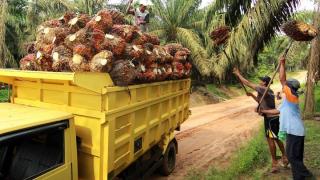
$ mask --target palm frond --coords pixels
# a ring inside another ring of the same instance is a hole
[[[210,62],[208,59],[205,49],[202,47],[201,42],[197,34],[191,30],[190,30],[183,28],[177,28],[177,39],[179,43],[191,50],[192,54],[191,55],[193,63],[195,66],[203,76],[207,76],[210,75],[211,70],[210,69]]]
[[[157,35],[160,39],[164,39],[164,38],[166,34],[165,30],[163,29],[156,29],[158,30],[151,31],[148,33],[155,35]]]
[[[207,27],[209,26],[215,15],[220,13],[224,13],[226,14],[225,18],[226,21],[228,26],[235,26],[244,14],[246,14],[250,7],[255,1],[256,0],[215,0],[214,2],[207,7],[205,16],[204,17],[204,26]]]
[[[291,15],[298,1],[299,0],[281,0],[277,1],[269,0],[263,1],[258,1],[252,10],[251,10],[243,17],[236,30],[232,31],[229,41],[226,47],[226,51],[231,59],[231,62],[224,56],[222,56],[221,60],[215,63],[215,72],[220,79],[224,79],[227,71],[221,71],[221,69],[227,70],[231,69],[230,66],[238,64],[243,71],[252,68],[254,64],[253,60],[258,51],[263,47],[264,43],[268,42],[282,23],[284,21]]]

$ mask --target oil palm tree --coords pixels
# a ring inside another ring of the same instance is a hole
[[[73,0],[74,3],[78,10],[79,11],[83,13],[85,13],[91,15],[95,14],[98,10],[102,9],[102,8],[107,6],[107,0]]]
[[[213,74],[221,80],[228,79],[227,74],[230,73],[231,67],[237,65],[245,72],[255,67],[258,52],[262,49],[265,43],[269,42],[279,28],[282,23],[288,19],[288,18],[293,12],[299,0],[265,0],[263,1],[257,1],[252,4],[252,8],[248,9],[241,19],[237,25],[232,31],[228,42],[225,48],[227,54],[231,59],[229,62],[228,58],[222,53],[220,53],[216,56],[212,56],[213,68]]]
[[[35,36],[35,30],[38,25],[42,22],[46,20],[51,18],[55,18],[61,16],[65,11],[70,10],[77,10],[74,2],[67,0],[28,0],[30,1],[22,0],[16,0],[12,1],[0,0],[2,1],[0,5],[1,10],[0,14],[0,42],[1,46],[0,51],[0,67],[16,67],[17,65],[16,60],[20,59],[22,55],[25,54],[23,46],[24,43],[34,40]]]

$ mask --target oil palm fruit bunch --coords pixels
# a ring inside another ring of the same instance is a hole
[[[216,28],[210,33],[210,37],[213,41],[216,46],[219,46],[225,44],[228,39],[230,35],[230,30],[231,30],[229,26],[221,26]]]
[[[52,56],[53,62],[52,67],[53,71],[60,72],[66,72],[71,71],[69,64],[69,63],[72,59],[72,50],[68,49],[66,46],[62,45],[55,47],[52,52]]]
[[[299,41],[309,41],[311,40],[318,35],[319,32],[318,31],[314,26],[308,24],[301,21],[292,20],[285,23],[281,26],[281,30],[288,36],[294,40]]]
[[[26,44],[26,48],[27,55],[19,61],[21,70],[66,72],[90,72],[109,73],[115,84],[121,86],[140,83],[147,83],[174,79],[189,78],[192,66],[190,62],[191,56],[191,52],[180,44],[176,43],[161,45],[158,37],[151,34],[141,32],[138,27],[126,24],[123,13],[113,10],[104,9],[92,16],[68,12],[58,19],[54,19],[46,21],[37,27],[36,37],[35,41]]]

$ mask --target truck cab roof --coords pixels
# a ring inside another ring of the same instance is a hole
[[[66,112],[50,110],[46,109],[33,107],[22,105],[7,103],[0,103],[0,135],[15,131],[16,131],[29,128],[46,124],[55,122],[72,118],[74,116],[71,114]]]

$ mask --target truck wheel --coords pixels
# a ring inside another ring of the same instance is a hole
[[[160,168],[161,175],[162,174],[166,176],[170,175],[173,170],[174,170],[176,161],[176,152],[177,152],[175,143],[172,141],[171,141],[167,148],[165,153],[164,156],[162,164]]]

